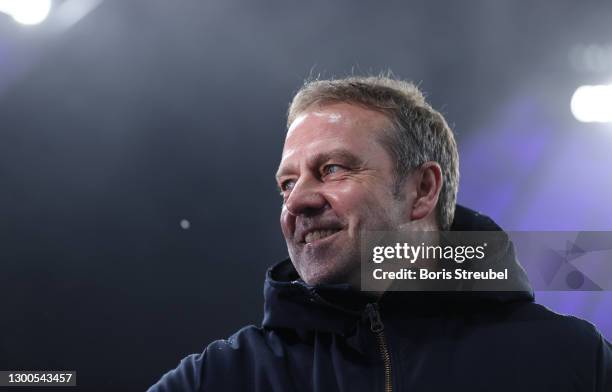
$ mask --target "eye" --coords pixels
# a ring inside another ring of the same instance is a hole
[[[322,175],[324,176],[337,173],[344,169],[344,167],[340,165],[336,164],[328,164],[323,167],[322,171]]]
[[[288,180],[281,181],[279,186],[281,193],[287,191],[291,190],[294,186],[295,184],[295,180],[291,179],[286,179]]]

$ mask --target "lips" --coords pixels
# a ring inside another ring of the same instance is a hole
[[[339,229],[317,229],[313,230],[307,231],[304,237],[304,243],[308,244],[318,240],[323,239],[332,235],[341,230]]]

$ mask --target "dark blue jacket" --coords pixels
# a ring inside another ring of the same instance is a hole
[[[286,260],[268,269],[265,285],[265,314],[261,327],[247,326],[227,339],[213,342],[201,353],[188,356],[173,370],[164,375],[149,391],[155,392],[170,391],[326,391],[551,391],[612,392],[612,347],[591,324],[575,317],[559,315],[533,302],[533,292],[523,276],[523,290],[513,292],[479,293],[386,292],[376,304],[344,284],[310,287],[300,280],[290,261]],[[458,206],[453,230],[501,230],[490,219]],[[510,242],[502,259],[510,267],[517,262]]]

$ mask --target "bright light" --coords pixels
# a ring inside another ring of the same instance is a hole
[[[51,6],[51,0],[0,0],[0,11],[12,16],[14,20],[20,23],[30,25],[41,23],[49,14]]]
[[[189,229],[191,227],[191,223],[186,219],[182,219],[180,222],[180,227],[185,230]]]
[[[581,86],[573,94],[570,105],[572,113],[576,119],[582,122],[612,122],[612,84],[608,85]]]

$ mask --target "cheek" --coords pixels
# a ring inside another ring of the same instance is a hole
[[[326,195],[334,211],[339,216],[348,224],[352,236],[357,235],[358,230],[364,227],[375,227],[380,226],[382,222],[387,222],[391,216],[398,214],[397,208],[397,204],[390,191],[382,186],[378,187],[348,186],[341,186]]]
[[[366,208],[366,206],[384,205],[388,200],[390,196],[390,192],[382,185],[375,186],[374,184],[355,182],[340,183],[329,189],[328,196],[329,201],[337,205],[341,208],[345,208],[350,211],[357,207]]]
[[[339,216],[345,219],[346,223],[354,228],[360,221],[365,219],[373,213],[381,208],[379,193],[372,189],[358,186],[344,186],[337,189],[329,194],[327,197],[335,213]]]
[[[364,192],[364,187],[355,186],[355,184],[337,184],[336,186],[332,187],[327,191],[325,197],[336,212],[347,213],[353,211],[356,206],[363,202],[367,192]]]

